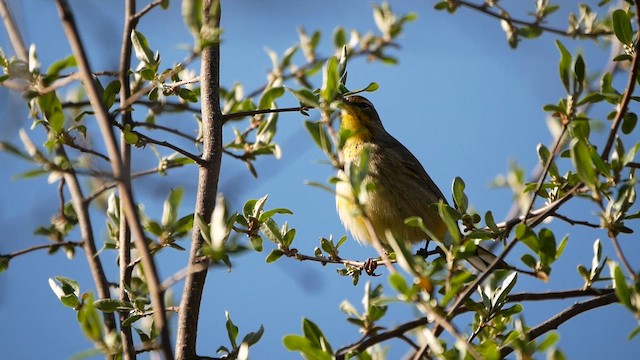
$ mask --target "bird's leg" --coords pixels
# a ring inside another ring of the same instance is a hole
[[[426,259],[430,256],[434,255],[438,255],[438,254],[443,257],[444,253],[441,248],[437,246],[434,250],[428,250],[428,246],[430,242],[429,238],[424,247],[417,250],[416,255]]]
[[[367,275],[372,276],[380,276],[379,274],[375,274],[375,270],[376,270],[378,265],[377,260],[372,258],[368,258],[363,264],[363,268],[367,274]]]

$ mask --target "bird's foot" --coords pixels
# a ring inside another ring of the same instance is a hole
[[[364,262],[363,267],[368,276],[380,276],[379,274],[375,274],[375,270],[377,269],[378,264],[376,259],[369,258]]]

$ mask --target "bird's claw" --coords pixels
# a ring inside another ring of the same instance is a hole
[[[369,258],[364,262],[363,267],[368,276],[379,276],[381,275],[374,273],[377,268],[378,264],[376,260],[371,258]]]

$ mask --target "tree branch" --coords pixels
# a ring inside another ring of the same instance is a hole
[[[605,146],[601,154],[601,158],[606,161],[608,160],[610,152],[612,148],[620,126],[621,126],[623,117],[626,113],[634,91],[638,73],[639,62],[638,51],[638,47],[637,43],[634,47],[629,74],[626,87],[621,101],[619,105],[619,109],[615,117],[612,122],[611,129]],[[637,0],[635,3],[635,10],[636,22],[640,25],[640,2],[639,4]],[[640,38],[640,27],[639,25],[636,38]]]
[[[28,52],[24,44],[25,44],[17,25],[7,4],[5,0],[0,0],[0,15],[3,21],[13,48],[16,53],[17,58],[23,61],[28,61]]]
[[[246,116],[251,116],[261,114],[277,113],[290,112],[299,112],[311,109],[310,107],[304,106],[298,107],[280,108],[272,109],[268,109],[248,111],[243,112],[233,113],[222,115],[225,122],[232,119],[245,117]]]
[[[203,48],[201,54],[201,98],[203,142],[203,155],[200,163],[197,195],[194,216],[200,216],[204,219],[210,219],[215,206],[222,155],[222,128],[224,121],[221,110],[219,94],[220,86],[220,46],[219,41],[212,41]],[[195,266],[201,263],[207,265],[205,269],[198,271],[189,271],[185,281],[180,307],[178,322],[176,345],[176,358],[180,360],[196,359],[196,348],[199,313],[203,290],[207,274],[208,260],[201,260],[199,254],[200,249],[204,242],[198,224],[194,221],[189,259],[189,266]],[[220,25],[220,0],[203,0],[202,5],[202,12],[203,28],[200,33],[211,33],[217,31]]]
[[[533,328],[527,333],[529,341],[531,341],[544,334],[552,330],[556,329],[565,322],[574,317],[586,311],[618,302],[618,300],[614,292],[604,295],[582,302],[575,304],[541,324],[534,328]],[[505,357],[514,351],[514,349],[510,347],[504,347],[500,349],[501,358]]]
[[[611,32],[588,33],[577,31],[574,33],[554,28],[548,27],[536,22],[530,22],[522,20],[514,19],[506,15],[490,11],[488,6],[486,4],[480,5],[475,4],[462,0],[450,0],[455,5],[464,6],[483,13],[492,17],[520,25],[522,25],[541,30],[551,33],[572,38],[581,37],[596,39],[603,36],[613,35]]]
[[[69,246],[80,247],[84,245],[82,241],[78,242],[72,241],[67,241],[63,242],[59,242],[47,244],[38,245],[23,249],[12,253],[6,254],[0,254],[0,257],[10,260],[16,257],[36,251],[45,249],[50,250],[55,250],[61,247]]]
[[[120,90],[120,104],[122,105],[129,97],[131,93],[129,73],[131,66],[131,55],[132,51],[131,34],[135,28],[140,17],[135,17],[136,5],[136,0],[125,0],[125,8],[123,33],[120,53],[119,70],[118,79],[121,85]],[[120,212],[119,233],[118,241],[119,247],[119,299],[125,302],[130,302],[129,294],[127,290],[131,287],[131,282],[132,268],[127,267],[131,260],[131,230],[126,215],[126,209],[121,201],[119,212]],[[120,327],[122,342],[122,352],[124,360],[132,360],[136,359],[136,351],[131,330],[131,326],[123,326],[124,321],[128,318],[126,313],[119,313],[120,317]],[[120,142],[120,153],[122,157],[123,166],[129,174],[131,170],[131,146],[125,140],[124,133],[121,133]],[[131,112],[127,111],[122,114],[122,122],[125,126],[132,123],[132,117]]]
[[[82,83],[93,108],[109,157],[114,176],[117,180],[122,202],[124,206],[127,220],[132,229],[137,249],[140,254],[145,271],[146,283],[148,287],[154,312],[154,324],[158,331],[160,342],[159,346],[165,359],[173,359],[173,354],[166,315],[164,311],[164,295],[161,289],[156,266],[147,246],[144,231],[140,222],[136,204],[133,197],[128,169],[124,167],[117,143],[111,127],[111,120],[108,112],[101,100],[101,95],[92,77],[92,72],[71,11],[66,0],[56,0],[60,19],[66,36],[76,60],[78,68],[82,76]]]

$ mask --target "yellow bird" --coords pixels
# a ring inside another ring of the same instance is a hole
[[[370,150],[369,168],[364,183],[370,182],[375,185],[362,201],[364,213],[369,220],[378,240],[385,245],[386,231],[389,230],[396,238],[414,244],[428,238],[420,228],[405,225],[404,219],[414,216],[419,216],[429,231],[441,240],[451,240],[446,226],[435,209],[429,205],[442,201],[446,203],[446,198],[413,154],[397,140],[386,131],[372,103],[364,97],[354,95],[344,98],[342,102],[340,130],[349,130],[352,135],[346,141],[340,153],[345,164],[345,170],[339,172],[338,176],[341,180],[336,184],[336,199],[337,211],[342,222],[356,240],[361,243],[370,243],[372,238],[365,223],[362,212],[354,199],[354,193],[347,175],[350,163],[358,164],[365,147]],[[487,250],[478,246],[476,255],[466,259],[469,263],[482,272],[496,257]],[[498,268],[510,268],[506,263],[502,262]]]

